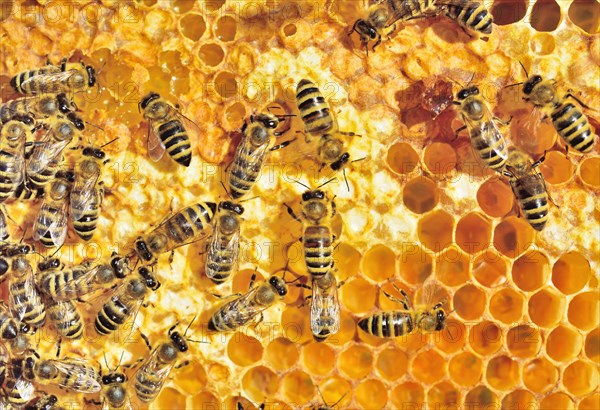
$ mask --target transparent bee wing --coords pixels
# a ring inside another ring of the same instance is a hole
[[[88,270],[84,275],[83,275],[74,280],[70,281],[65,281],[64,285],[60,287],[57,292],[58,296],[54,296],[54,299],[58,301],[75,298],[85,295],[85,293],[81,294],[80,289],[86,289],[89,287],[89,283],[93,282],[94,278],[98,271],[101,265],[98,265]],[[77,267],[73,267],[72,269],[82,268],[82,265]],[[82,284],[86,284],[86,286],[82,286]]]
[[[41,303],[41,300],[36,288],[33,270],[30,264],[26,262],[26,271],[20,274],[25,278],[16,277],[16,273],[12,271],[9,282],[9,289],[11,290],[11,295],[9,299],[9,307],[14,317],[20,321],[22,321],[29,309],[31,304]],[[19,292],[13,291],[11,289],[18,289]]]
[[[446,296],[444,292],[442,287],[437,282],[430,280],[425,283],[420,291],[420,294],[415,304],[425,306],[426,308],[430,308],[439,303],[447,303],[447,300],[443,300]]]
[[[224,322],[231,323],[236,323],[242,326],[246,324],[268,307],[259,307],[252,303],[260,285],[256,285],[245,294],[229,302],[221,308],[225,313],[223,316]]]
[[[52,309],[54,309],[56,313],[55,316],[60,318],[64,320],[65,317],[72,316],[71,312],[75,309],[72,301],[52,301]],[[52,323],[57,327],[57,321]],[[69,324],[73,324],[71,321]]]
[[[33,240],[39,240],[50,231],[51,238],[55,246],[59,247],[65,242],[67,231],[67,217],[68,201],[65,199],[60,203],[45,201],[39,211],[36,225],[39,227],[43,226],[45,230],[41,230],[35,229],[33,233]]]
[[[492,158],[495,153],[500,156],[505,160],[508,158],[507,151],[506,149],[500,149],[507,146],[504,137],[494,121],[493,121],[490,115],[489,121],[483,121],[476,125],[474,128],[479,134],[487,147],[489,147],[488,158]]]
[[[232,264],[232,272],[237,272],[237,267],[240,245],[239,243],[240,235],[239,231],[232,235],[227,242],[226,248],[226,252],[223,252],[220,244],[225,241],[224,236],[216,226],[213,230],[213,234],[210,240],[208,252],[213,255],[219,255],[218,260],[224,263]],[[211,270],[206,271],[208,277],[210,278],[214,277],[215,272]]]
[[[187,117],[178,110],[176,110],[175,117],[181,122],[189,136],[191,141],[200,141],[201,131],[200,127],[193,121]]]
[[[131,383],[135,383],[136,380],[144,384],[151,384],[156,387],[156,393],[160,392],[174,366],[174,363],[169,365],[162,364],[158,358],[158,348],[155,348],[152,352],[149,358],[144,361],[142,365],[138,368],[131,382]]]
[[[8,227],[7,223],[6,218],[1,208],[0,211],[0,241],[4,241],[8,239],[9,237]]]
[[[34,396],[35,392],[35,388],[33,384],[29,381],[21,377],[20,377],[15,380],[14,390],[16,390],[21,398],[25,401],[31,400]]]
[[[97,197],[98,193],[96,187],[97,182],[100,175],[100,170],[98,167],[98,172],[87,178],[82,177],[81,173],[77,173],[70,197],[70,205],[71,217],[73,221],[78,221],[97,204]]]
[[[166,148],[159,136],[158,127],[159,126],[157,122],[151,120],[148,126],[148,138],[147,145],[148,153],[151,159],[156,162],[160,160],[163,156],[166,150]]]
[[[39,84],[62,84],[67,85],[71,77],[79,71],[75,69],[70,70],[55,72],[40,74],[31,77],[22,82],[21,88],[26,89],[30,83],[36,82]],[[53,90],[51,86],[48,91]]]
[[[52,136],[52,131],[48,131],[48,132],[42,141],[34,146],[28,161],[27,162],[26,171],[31,174],[38,173],[47,168],[50,163],[58,159],[58,158],[64,149],[71,141],[71,139],[67,139],[62,141],[56,141]]]
[[[327,333],[334,334],[338,332],[341,324],[340,315],[340,307],[338,295],[337,283],[334,281],[333,285],[328,289],[323,289],[318,286],[314,279],[312,285],[311,315],[310,316],[311,330],[314,335],[319,335],[326,331]]]
[[[61,384],[60,386],[66,389],[83,393],[90,394],[99,392],[101,388],[96,371],[85,361],[77,358],[68,358],[70,359],[58,360],[48,360],[61,373],[68,376],[70,385]]]

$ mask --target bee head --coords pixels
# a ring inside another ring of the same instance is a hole
[[[12,117],[12,120],[18,121],[26,125],[33,125],[35,121],[34,121],[33,117],[27,115],[17,114]]]
[[[443,329],[445,325],[446,316],[444,311],[442,308],[438,308],[438,309],[434,311],[436,316],[436,326],[435,331],[439,331]]]
[[[318,221],[325,217],[328,213],[326,202],[325,203],[326,196],[324,192],[320,190],[313,190],[305,192],[302,196],[302,212],[305,218],[311,221]]]
[[[279,119],[274,115],[266,113],[262,113],[254,117],[254,121],[260,122],[263,126],[269,129],[275,129],[278,127],[279,123]]]
[[[56,270],[60,269],[65,266],[64,265],[58,258],[50,258],[50,259],[43,261],[38,264],[38,270],[43,271],[52,270]]]
[[[33,403],[33,405],[31,401],[26,407],[25,405],[25,410],[52,410],[58,401],[57,397],[54,395],[46,396],[44,393],[44,396]]]
[[[74,112],[68,112],[66,115],[67,119],[79,130],[84,130],[85,128],[85,124],[83,120]]]
[[[531,94],[536,85],[540,83],[544,79],[539,75],[532,75],[524,84],[523,88],[523,92],[526,96],[527,95]]]
[[[181,352],[185,352],[188,350],[188,346],[186,341],[185,339],[179,332],[175,331],[176,332],[172,332],[169,336],[174,345],[177,349],[177,350]]]
[[[277,276],[271,276],[269,279],[269,283],[276,291],[278,295],[282,297],[286,295],[288,291],[287,286],[285,282],[281,277]]]
[[[375,27],[363,19],[358,19],[355,24],[355,31],[357,31],[363,41],[367,40],[375,40],[377,37],[377,31]]]
[[[323,191],[319,190],[309,190],[311,191],[307,191],[302,194],[302,200],[306,202],[313,200],[322,200],[325,198],[325,194]]]
[[[94,147],[88,146],[90,147],[85,147],[82,151],[82,155],[87,156],[89,156],[99,160],[103,160],[106,156],[105,152],[100,148]]]
[[[477,86],[473,86],[471,87],[465,88],[459,91],[457,95],[458,100],[463,100],[470,96],[479,94],[479,90]]]
[[[10,257],[20,255],[25,255],[31,253],[31,246],[26,244],[18,244],[20,245],[13,246],[7,249],[6,252],[6,256]]]
[[[135,241],[135,246],[136,252],[140,258],[147,262],[151,261],[153,257],[152,254],[148,248],[148,246],[145,241],[141,238],[139,238],[139,239]]]
[[[96,83],[96,73],[95,69],[91,66],[86,66],[85,69],[87,73],[88,77],[88,85],[89,87],[93,87]]]
[[[124,383],[127,381],[127,377],[124,374],[120,373],[111,373],[111,374],[103,376],[102,379],[102,383],[105,385],[116,383]]]
[[[152,271],[147,268],[143,266],[139,268],[138,267],[138,271],[140,275],[141,275],[145,282],[146,287],[154,291],[155,291],[162,285],[154,275]]]
[[[110,260],[110,265],[115,276],[120,279],[124,278],[126,276],[129,269],[129,258],[119,256],[115,256]]]
[[[53,183],[50,189],[49,195],[52,199],[57,200],[61,200],[68,196],[69,192],[69,183],[62,179],[56,179]]]
[[[160,98],[160,94],[153,92],[151,92],[148,94],[141,100],[140,105],[141,109],[146,109],[146,108],[151,102]]]
[[[348,162],[350,157],[349,153],[346,152],[337,160],[335,162],[331,163],[330,167],[333,171],[337,171],[343,168]]]
[[[60,112],[64,114],[68,114],[71,110],[71,103],[68,99],[65,93],[61,93],[56,96],[56,100],[58,104],[58,108]]]
[[[240,204],[234,202],[228,201],[224,201],[220,203],[219,204],[219,210],[222,210],[221,209],[233,212],[239,215],[243,215],[244,209]]]

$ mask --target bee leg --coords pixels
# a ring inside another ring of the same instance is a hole
[[[569,89],[567,95],[566,93],[565,98],[572,98],[576,101],[584,108],[589,109],[594,111],[598,111],[593,109],[592,108],[585,104],[578,98],[573,94],[572,95],[573,90],[571,89]]]
[[[533,163],[532,168],[537,168],[540,164],[544,162],[546,158],[546,155],[547,151],[545,150],[543,155],[537,161]]]
[[[103,403],[99,401],[91,399],[85,398],[84,397],[84,402],[89,405],[89,404],[97,406],[102,405]]]
[[[305,297],[303,303],[298,307],[300,308],[304,307],[309,299],[312,299],[312,295],[308,295],[310,296]]]
[[[296,141],[296,138],[289,140],[282,143],[278,145],[276,145],[271,148],[270,147],[270,151],[273,151],[281,149],[286,147],[293,142]],[[276,134],[275,132],[274,134]]]
[[[457,139],[459,137],[459,133],[464,130],[468,128],[465,126],[463,126],[459,128],[455,131],[455,136],[453,140],[453,141]]]
[[[221,295],[213,293],[209,293],[213,296],[220,299],[225,299],[233,297],[237,297],[242,296],[242,294],[238,292],[239,293],[236,293],[228,295]]]
[[[409,310],[409,306],[404,300],[397,298],[385,291],[383,291],[384,295],[390,300],[392,301],[400,304],[403,305],[403,306],[405,310]]]
[[[171,251],[169,258],[169,264],[171,265],[174,259],[174,251],[175,250]]]
[[[288,205],[284,203],[283,204],[287,209],[289,215],[294,219],[299,222],[302,222],[300,218],[295,214],[292,208]]]
[[[499,124],[503,126],[509,126],[512,121],[513,117],[511,115],[508,120],[504,121],[501,119],[497,117],[493,117],[493,120],[497,122]]]
[[[59,337],[57,346],[57,350],[56,357],[58,358],[60,355],[61,351],[62,337]]]
[[[144,341],[150,352],[151,350],[152,352],[152,347],[149,339],[144,333],[140,332],[140,335],[141,337]]]
[[[354,133],[355,132],[339,131],[338,132],[339,134],[347,136],[353,136],[362,137],[362,135]]]
[[[567,143],[565,146],[565,158],[568,159],[569,146]]]
[[[184,361],[179,364],[178,364],[173,368],[178,369],[179,369],[184,367],[190,364],[189,360],[186,360]]]

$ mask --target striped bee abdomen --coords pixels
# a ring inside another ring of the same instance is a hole
[[[569,146],[581,153],[587,153],[591,151],[594,141],[594,135],[590,125],[586,117],[582,112],[580,108],[569,102],[561,102],[553,111],[551,115],[553,124],[556,130]]]
[[[0,153],[0,202],[3,202],[7,199],[11,197],[12,193],[16,187],[14,181],[18,176],[16,173],[18,171],[16,166],[14,162],[14,156],[12,153],[2,150]]]
[[[180,120],[174,119],[159,126],[157,132],[167,151],[172,158],[178,163],[187,167],[190,165],[192,155],[190,141],[186,131]]]
[[[123,304],[120,300],[113,298],[112,300],[104,305],[98,314],[95,321],[95,328],[98,334],[102,335],[106,335],[111,333],[117,329],[121,325],[125,322],[129,314],[129,308]]]
[[[410,312],[402,311],[391,311],[389,312],[382,312],[362,319],[358,322],[358,326],[367,333],[379,337],[386,337],[391,338],[410,334],[413,330],[414,327],[412,314]]]
[[[490,123],[485,123],[482,129],[475,127],[471,129],[471,141],[474,148],[485,165],[494,170],[499,170],[504,166],[508,158],[508,148],[502,135],[497,133],[492,129],[493,125]],[[488,139],[486,140],[483,136],[484,132]],[[490,136],[492,140],[489,139]]]
[[[70,301],[64,301],[60,302],[54,302],[47,307],[48,316],[55,326],[59,334],[67,338],[75,340],[81,338],[83,334],[83,323],[81,317],[74,304]]]
[[[394,20],[398,19],[402,20],[411,18],[412,17],[416,17],[428,10],[433,4],[433,0],[387,0],[388,5],[393,16],[394,16]]]
[[[453,0],[446,6],[446,13],[448,17],[455,21],[461,26],[469,30],[480,32],[484,34],[491,34],[493,25],[493,19],[491,15],[483,5],[478,2],[463,0]]]
[[[315,84],[309,80],[303,79],[298,84],[296,97],[297,101],[297,105],[304,123],[306,132],[313,135],[320,136],[327,133],[334,128],[335,124],[334,120],[330,112],[329,106],[326,102],[322,94]]]
[[[216,204],[212,203],[198,203],[184,209],[166,221],[165,226],[166,232],[169,238],[177,243],[185,243],[196,236],[209,226],[216,209]]]
[[[541,231],[544,227],[547,221],[549,208],[548,203],[548,197],[543,182],[536,174],[525,176],[518,180],[511,179],[511,183],[513,190],[526,219],[534,229]]]
[[[50,65],[36,70],[31,70],[20,73],[11,78],[10,83],[12,88],[19,93],[23,94],[36,93],[39,89],[39,85],[36,81],[31,81],[23,86],[23,82],[35,76],[60,72],[61,68],[59,66]]]
[[[240,144],[236,153],[235,159],[232,164],[232,168],[229,177],[229,183],[231,194],[234,199],[239,199],[248,193],[258,178],[264,162],[264,158],[253,154],[255,149],[251,144]]]
[[[308,272],[313,276],[323,276],[333,267],[333,258],[332,235],[330,230],[327,226],[319,225],[312,225],[305,228],[303,239],[305,260]]]
[[[73,227],[78,236],[85,241],[89,241],[93,236],[96,229],[100,213],[100,209],[103,193],[102,189],[96,188],[88,210],[84,213],[80,220],[73,220]],[[74,190],[71,195],[77,194]]]

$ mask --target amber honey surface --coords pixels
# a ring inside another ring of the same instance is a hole
[[[178,321],[183,328],[197,314],[189,336],[209,343],[190,343],[189,365],[174,371],[152,408],[234,409],[239,399],[247,409],[266,401],[267,409],[300,408],[323,403],[316,386],[330,405],[341,398],[338,408],[395,409],[599,409],[599,297],[600,209],[598,203],[600,164],[598,145],[586,157],[568,152],[549,122],[532,128],[531,107],[520,99],[519,87],[501,88],[526,79],[518,61],[530,71],[557,80],[560,88],[573,88],[590,107],[599,107],[600,45],[598,34],[599,3],[586,1],[498,1],[488,4],[497,24],[488,42],[471,38],[443,16],[406,23],[366,58],[357,38],[345,34],[367,6],[360,1],[315,2],[146,0],[142,1],[2,1],[0,20],[2,101],[15,97],[7,83],[13,74],[67,57],[91,64],[99,71],[98,86],[75,100],[89,124],[84,137],[100,144],[119,137],[107,150],[112,161],[104,167],[103,179],[108,189],[98,230],[90,243],[80,243],[72,233],[60,254],[69,265],[130,250],[130,242],[174,211],[197,201],[217,201],[227,197],[220,184],[239,138],[235,132],[251,114],[274,106],[298,115],[294,99],[296,82],[306,77],[318,84],[336,115],[341,129],[362,135],[349,139],[350,155],[357,160],[347,172],[349,191],[341,176],[325,188],[336,197],[338,215],[332,223],[339,242],[335,255],[342,308],[342,330],[323,344],[311,340],[308,304],[295,286],[285,300],[265,312],[264,322],[227,335],[210,335],[204,324],[222,301],[212,295],[244,292],[256,266],[260,279],[282,271],[289,259],[288,279],[306,274],[299,241],[302,227],[288,216],[283,201],[297,208],[302,188],[296,180],[316,186],[328,177],[310,158],[299,159],[303,138],[272,156],[253,192],[259,197],[245,203],[240,269],[228,284],[216,288],[204,275],[203,242],[176,250],[172,264],[164,255],[156,269],[163,284],[136,317],[137,328],[101,339],[93,331],[93,305],[79,305],[89,323],[84,340],[62,343],[62,355],[82,357],[115,367],[122,352],[125,365],[149,353],[138,334],[147,334],[154,347],[166,338],[166,331]],[[554,202],[546,228],[538,234],[519,216],[508,182],[480,165],[466,135],[453,136],[461,121],[449,103],[453,93],[473,76],[496,116],[513,119],[505,138],[536,158],[548,151],[541,169]],[[443,301],[450,314],[447,329],[436,335],[415,335],[388,341],[364,334],[356,325],[358,317],[399,307],[383,295],[384,291],[397,295],[392,283],[407,291],[415,304],[425,297],[424,283],[438,285],[432,301]],[[187,170],[165,157],[157,164],[149,160],[146,149],[147,125],[136,107],[142,96],[154,90],[174,103],[201,128],[201,139],[192,141],[195,157]],[[40,204],[26,202],[7,205],[13,238],[19,237]],[[56,334],[44,328],[37,336],[37,351],[51,357],[56,351]],[[66,408],[85,407],[84,397],[54,390]],[[296,116],[282,139],[293,138],[303,125]],[[598,126],[597,113],[590,112],[591,125]]]

